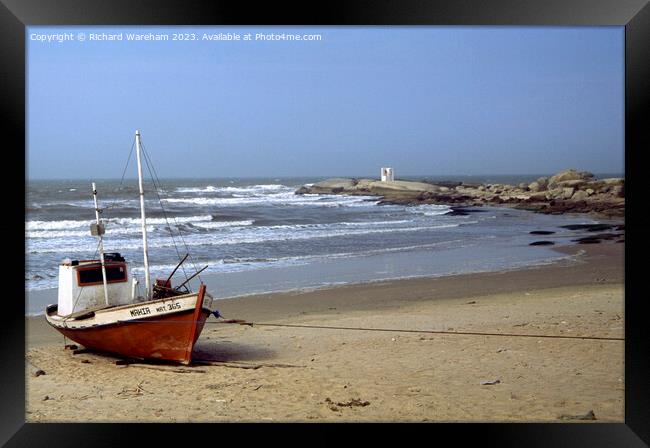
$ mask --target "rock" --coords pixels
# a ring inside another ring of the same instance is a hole
[[[562,189],[562,197],[565,199],[570,199],[573,195],[575,191],[575,188],[571,187],[566,187]]]
[[[426,183],[431,184],[435,186],[441,187],[445,187],[449,189],[455,188],[462,185],[466,185],[464,183],[456,181],[427,181],[423,180],[422,183]],[[476,186],[478,185],[472,184],[471,184],[467,186]]]
[[[560,172],[556,174],[549,179],[549,188],[553,188],[554,185],[558,183],[563,181],[576,180],[590,180],[594,178],[594,176],[592,173],[584,171],[578,171],[574,169],[569,169]]]
[[[554,188],[546,191],[545,196],[547,200],[558,198],[562,196],[564,192],[564,190],[559,188]]]
[[[533,202],[543,202],[547,200],[547,194],[544,192],[540,192],[529,195],[528,200],[528,201]]]
[[[573,195],[571,198],[571,199],[576,200],[585,200],[589,195],[586,191],[582,190],[577,190]]]
[[[516,195],[504,196],[501,197],[503,198],[505,202],[510,203],[518,203],[524,201],[528,199],[528,195],[517,194]]]
[[[481,210],[476,208],[468,208],[460,206],[452,206],[450,210],[443,215],[448,216],[465,216],[471,213],[478,213],[485,212],[485,210]]]
[[[334,189],[349,189],[353,187],[358,183],[352,179],[334,178],[313,184],[310,190],[313,193],[317,193],[320,191],[326,192],[330,192]]]
[[[542,177],[527,185],[521,182],[518,186],[498,184],[468,184],[450,181],[432,181],[426,179],[422,182],[400,181],[384,182],[374,179],[353,179],[335,178],[298,188],[295,194],[334,194],[375,196],[373,200],[379,205],[399,205],[440,204],[459,205],[464,207],[494,204],[506,204],[512,207],[549,214],[576,213],[597,213],[609,216],[625,216],[624,179],[613,178],[605,181],[592,179],[591,173],[568,170],[554,175],[552,187],[549,179]],[[468,210],[456,210],[450,214],[464,215]]]
[[[37,367],[36,367],[30,363],[27,363],[27,365],[32,376],[37,377],[43,375],[47,374],[46,373],[45,371]]]
[[[529,244],[531,246],[541,246],[554,245],[554,243],[550,241],[536,241]]]
[[[601,243],[601,239],[594,237],[585,237],[577,239],[571,241],[576,242],[579,244],[597,244]]]
[[[570,230],[585,230],[589,232],[597,232],[611,229],[616,226],[609,224],[571,224],[569,225],[563,225],[559,227],[564,228]]]
[[[582,187],[588,185],[588,182],[584,180],[578,179],[580,180],[570,180],[557,182],[556,184],[558,188],[563,188],[572,187],[577,189]]]
[[[612,187],[609,193],[617,197],[624,197],[624,186],[622,185],[617,185],[613,187]]]
[[[497,380],[487,381],[483,381],[479,384],[484,385],[493,385],[498,384],[500,383],[500,379],[495,379]]]
[[[620,185],[624,185],[624,179],[622,178],[605,178],[600,181],[608,185],[613,186]]]
[[[611,185],[604,182],[605,181],[597,180],[594,180],[587,182],[581,188],[585,190],[589,189],[593,190],[595,192],[603,192],[607,190],[611,187]]]
[[[530,231],[529,234],[538,235],[548,235],[556,233],[555,231]]]

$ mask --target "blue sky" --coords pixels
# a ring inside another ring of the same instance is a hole
[[[72,27],[29,27],[27,31],[27,178],[120,178],[138,128],[160,177],[350,176],[375,175],[380,166],[394,166],[397,175],[525,174],[552,173],[570,167],[597,172],[624,172],[624,27]],[[195,33],[197,41],[117,41],[77,41],[77,33],[95,33]],[[321,41],[202,41],[203,33],[276,33],[321,34]],[[75,41],[47,42],[32,40],[32,35],[73,32]]]

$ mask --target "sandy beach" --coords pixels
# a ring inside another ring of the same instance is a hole
[[[319,290],[251,296],[217,301],[215,306],[226,319],[241,319],[256,323],[359,328],[355,330],[228,324],[207,324],[196,346],[193,365],[186,367],[145,363],[118,366],[114,357],[91,353],[75,354],[64,348],[63,337],[47,325],[43,316],[27,318],[26,377],[27,381],[26,418],[27,422],[189,422],[239,421],[314,422],[372,421],[421,422],[624,422],[624,341],[606,340],[374,331],[368,329],[408,330],[624,338],[624,244],[606,243],[557,248],[572,257],[544,266],[500,272],[412,279],[345,286]],[[34,369],[40,369],[45,373],[35,377]]]

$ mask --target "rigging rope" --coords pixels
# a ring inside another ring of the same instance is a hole
[[[161,184],[156,173],[154,178],[155,169],[144,146],[141,141],[142,152],[144,156],[145,164],[146,165],[153,184],[154,186],[154,190],[158,198],[161,209],[169,230],[170,236],[172,240],[173,245],[178,257],[180,262],[182,258],[178,249],[167,215],[167,213],[162,203],[162,200],[158,191],[158,188],[162,188]],[[183,266],[181,265],[181,269],[187,281],[188,276]],[[176,221],[177,226],[176,226],[179,231],[180,236],[180,229]],[[155,182],[158,180],[158,183]]]
[[[135,144],[135,140],[134,138],[128,158],[121,177],[120,183],[118,187],[118,192],[122,185],[125,177],[126,171],[130,162],[133,151]],[[115,207],[116,201],[117,203],[117,198],[112,202],[113,203],[104,210],[109,210]]]
[[[155,167],[152,162],[142,143],[141,145],[147,166],[152,177],[152,183],[154,174],[159,188],[163,188],[162,184],[157,174]],[[174,221],[175,221],[179,236],[184,246],[189,257],[190,262],[196,273],[197,270],[195,262],[185,241],[179,224],[174,216]],[[162,210],[169,227],[171,235],[171,227],[168,222],[166,213],[162,204],[162,200],[159,195],[157,191],[156,191],[159,201]],[[172,239],[177,252],[178,254],[178,249],[176,247],[174,239],[172,233]],[[187,281],[188,278],[183,267],[182,268]],[[202,282],[200,275],[198,275],[198,279]],[[153,174],[151,173],[151,169],[153,169]],[[154,186],[157,184],[154,182]],[[179,258],[180,260],[180,253]]]

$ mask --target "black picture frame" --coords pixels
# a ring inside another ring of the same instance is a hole
[[[447,432],[456,443],[466,441],[469,436],[479,436],[484,443],[507,446],[643,446],[650,441],[649,371],[650,333],[646,321],[646,296],[641,279],[647,244],[642,233],[649,223],[643,215],[644,176],[641,160],[643,152],[650,149],[649,91],[650,81],[650,8],[647,0],[493,0],[489,2],[473,0],[440,1],[404,0],[347,1],[337,0],[297,3],[224,1],[134,0],[103,1],[99,0],[0,0],[0,85],[5,154],[17,154],[13,162],[6,162],[5,171],[20,178],[20,167],[25,174],[25,158],[21,161],[19,148],[26,148],[25,125],[25,27],[35,25],[416,25],[521,25],[550,26],[603,25],[625,26],[625,173],[626,183],[625,318],[625,424],[470,424],[470,431],[456,425],[426,426],[425,431],[434,430],[437,436]],[[187,431],[176,425],[150,424],[145,431],[135,425],[76,424],[25,424],[25,312],[15,281],[24,258],[16,247],[3,257],[5,276],[3,307],[6,318],[2,323],[0,383],[2,388],[1,398],[0,443],[10,446],[114,446],[125,441],[143,440],[155,433],[159,437]],[[14,241],[11,236],[25,230],[18,220],[23,206],[19,179],[6,180],[9,212],[2,218],[5,240]],[[229,431],[207,425],[194,425],[187,435],[188,443],[225,443],[249,436],[236,428]],[[312,440],[331,425],[309,426],[309,436]],[[395,429],[373,425],[372,432],[382,435]]]

